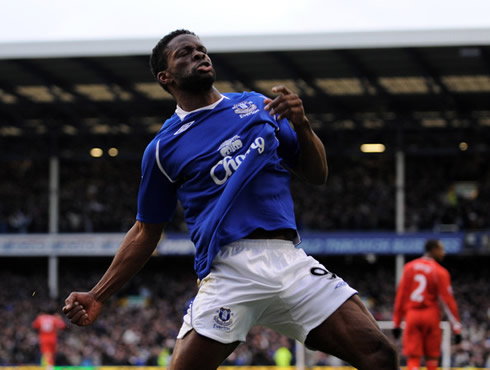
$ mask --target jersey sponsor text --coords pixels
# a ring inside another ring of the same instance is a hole
[[[210,175],[216,185],[221,185],[225,183],[228,179],[238,168],[251,151],[252,150],[257,150],[259,154],[262,154],[265,148],[265,140],[261,137],[257,137],[246,152],[243,154],[238,155],[234,157],[226,156],[210,169]],[[222,173],[221,178],[218,177],[218,173]]]

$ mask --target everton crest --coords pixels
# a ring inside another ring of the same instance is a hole
[[[254,101],[243,101],[232,106],[235,113],[239,115],[240,119],[241,118],[257,113],[259,111],[257,107],[253,102]]]
[[[232,318],[233,314],[230,308],[221,307],[216,311],[217,315],[213,317],[215,322],[218,326],[215,325],[215,327],[223,329],[230,326],[233,322]]]

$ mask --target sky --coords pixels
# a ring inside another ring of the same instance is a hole
[[[219,36],[308,33],[411,30],[464,29],[488,28],[490,33],[490,0],[285,0],[248,0],[242,1],[228,0],[40,0],[4,0],[0,6],[0,43],[11,43],[41,41],[98,40],[153,38],[157,39],[176,28],[187,28],[202,36]]]

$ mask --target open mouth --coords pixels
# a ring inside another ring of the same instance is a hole
[[[212,65],[208,62],[203,62],[199,64],[196,69],[199,71],[207,72],[212,70]]]

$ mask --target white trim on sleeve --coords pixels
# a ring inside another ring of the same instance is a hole
[[[164,169],[160,161],[159,154],[159,145],[160,141],[159,139],[156,145],[156,149],[155,153],[156,159],[157,164],[160,170],[167,178],[171,183],[175,183],[176,181],[171,179]]]

